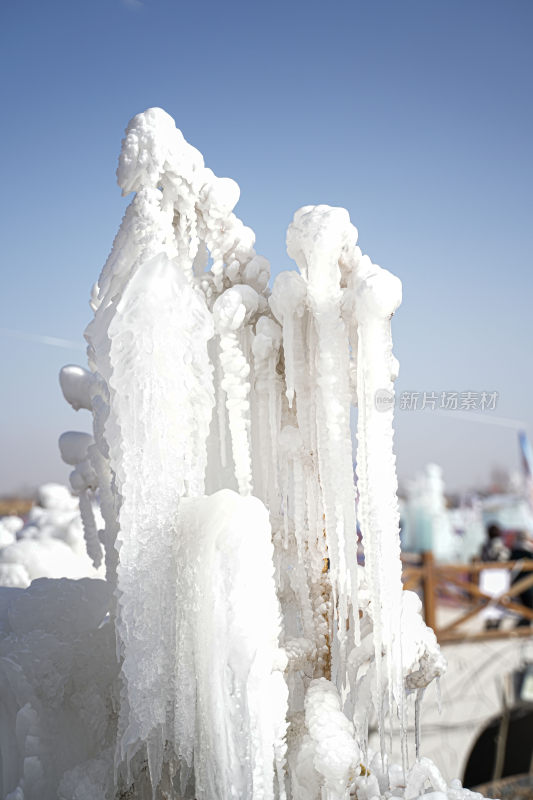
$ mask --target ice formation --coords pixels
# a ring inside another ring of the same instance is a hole
[[[115,729],[113,687],[117,679],[118,667],[115,655],[113,625],[106,620],[111,588],[102,580],[84,579],[78,580],[41,578],[34,581],[28,589],[0,587],[0,748],[1,752],[0,787],[1,797],[10,800],[67,800],[103,800],[112,764],[111,745]],[[71,772],[77,768],[84,781],[77,779],[75,792],[65,791],[72,784]],[[82,787],[83,781],[90,785],[90,790],[84,794]],[[98,784],[98,772],[104,777]]]
[[[192,798],[207,800],[339,800],[397,795],[413,798],[429,788],[455,799],[458,787],[446,787],[434,766],[420,759],[412,767],[389,765],[389,740],[395,719],[405,737],[405,691],[419,691],[445,668],[433,633],[424,626],[417,603],[401,590],[395,464],[392,447],[393,382],[398,370],[391,343],[390,320],[401,299],[401,282],[360,253],[356,231],[344,209],[310,205],[297,211],[287,233],[287,247],[299,270],[280,273],[269,290],[269,262],[254,250],[254,234],[232,213],[240,192],[234,181],[216,177],[162,109],[151,109],[133,118],[126,132],[117,175],[124,194],[135,192],[91,299],[94,317],[87,330],[89,370],[69,365],[61,373],[62,392],[73,408],[92,412],[94,436],[70,432],[59,440],[63,458],[74,467],[70,482],[80,501],[87,551],[95,565],[105,561],[106,578],[90,625],[79,632],[79,650],[116,633],[116,649],[101,655],[101,669],[88,651],[86,691],[73,697],[87,715],[88,733],[56,763],[51,758],[61,726],[49,729],[49,708],[72,709],[69,693],[43,701],[31,687],[12,703],[21,716],[17,766],[2,782],[8,798],[79,800],[103,798]],[[358,406],[357,493],[352,469],[352,406]],[[380,723],[380,754],[368,748],[368,726],[374,718]],[[367,566],[357,565],[356,495]],[[43,617],[43,636],[50,635],[51,658],[62,645]],[[67,584],[50,584],[50,606],[54,610]],[[6,599],[7,617],[14,648],[25,631],[15,630]],[[82,584],[72,608],[84,607],[86,586]],[[42,590],[31,584],[28,603]],[[65,662],[63,679],[76,669]],[[25,609],[24,592],[13,600]],[[94,747],[93,731],[99,731],[100,747]],[[103,520],[93,510],[98,499]],[[61,635],[74,635],[68,623]]]

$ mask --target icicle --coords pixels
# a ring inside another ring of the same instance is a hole
[[[219,430],[219,438],[220,458],[221,466],[225,469],[226,465],[227,444],[226,439],[226,394],[222,386],[223,376],[223,371],[220,359],[217,360],[217,374],[216,391],[217,403],[216,401]]]
[[[241,494],[246,495],[252,493],[252,473],[250,443],[249,403],[248,396],[250,385],[247,379],[249,374],[249,367],[241,351],[236,334],[232,331],[220,336],[220,345],[221,351],[220,358],[225,377],[222,386],[226,394],[226,404],[228,415],[236,477]]]
[[[313,614],[306,572],[305,535],[305,477],[301,462],[301,452],[293,458],[294,524],[298,558],[298,572],[299,594],[304,633],[306,638],[314,638]]]
[[[339,261],[343,248],[357,239],[357,232],[350,224],[347,212],[325,206],[304,207],[297,212],[287,234],[288,254],[294,257],[307,284],[308,305],[313,317],[316,345],[317,411],[316,415],[318,463],[326,526],[335,617],[337,621],[335,646],[333,650],[333,676],[344,673],[347,642],[346,626],[351,603],[352,638],[358,638],[357,587],[355,495],[352,472],[352,450],[350,425],[349,342],[341,311],[342,303]]]
[[[254,444],[261,464],[261,480],[259,496],[267,503],[271,513],[277,515],[280,511],[280,499],[278,473],[279,464],[278,451],[278,443],[280,424],[278,408],[280,389],[280,382],[276,369],[282,335],[279,326],[272,320],[266,317],[260,317],[256,326],[256,334],[253,340],[252,347],[255,376],[255,393],[258,417],[258,421]]]
[[[398,505],[396,496],[397,484],[392,446],[392,420],[394,397],[392,389],[390,318],[401,300],[401,284],[393,275],[372,264],[367,257],[363,257],[357,264],[352,275],[358,324],[357,388],[359,413],[357,466],[365,562],[370,573],[371,609],[374,628],[376,671],[378,692],[382,693],[386,685],[390,700],[394,699],[402,719],[404,699],[401,642],[401,619],[402,595]],[[380,710],[380,739],[382,754],[384,750],[383,715]],[[382,674],[382,653],[385,645],[385,675]]]
[[[89,455],[91,463],[97,477],[99,493],[100,508],[105,525],[104,530],[99,532],[99,537],[104,547],[106,571],[106,580],[115,586],[117,579],[118,554],[115,548],[115,543],[118,530],[118,517],[117,500],[112,488],[111,473],[108,460],[103,456],[100,447],[96,444],[89,448]],[[99,419],[96,412],[99,404],[95,401],[94,420],[95,429],[99,427]]]
[[[99,567],[102,561],[102,547],[99,538],[93,510],[92,506],[92,502],[87,490],[80,492],[79,498],[80,512],[83,524],[87,552],[94,564],[95,568]]]
[[[421,705],[425,690],[426,689],[422,688],[416,691],[415,700],[415,744],[416,760],[418,761],[420,758],[420,740],[421,718]]]
[[[277,276],[269,302],[274,314],[282,326],[283,334],[283,346],[285,362],[285,374],[286,392],[289,408],[292,408],[295,391],[295,325],[297,318],[304,314],[307,289],[305,283],[297,272],[290,271],[284,271]]]
[[[442,702],[441,685],[440,676],[437,676],[436,681],[436,688],[437,706],[439,715],[443,714],[442,713]]]
[[[289,487],[290,477],[289,462],[287,458],[283,458],[280,473],[280,483],[282,502],[283,526],[283,547],[286,552],[289,547],[289,525],[290,521],[289,514]]]
[[[276,368],[279,349],[279,342],[276,349],[269,357],[268,370],[268,413],[271,453],[271,466],[270,507],[272,511],[277,511],[276,497],[279,493],[279,481],[278,477],[279,469],[279,454],[278,447],[279,435],[281,427],[281,415],[280,382],[277,376]]]
[[[69,477],[72,490],[79,498],[79,506],[87,552],[96,569],[100,566],[103,554],[93,510],[91,494],[98,486],[98,477],[91,463],[90,452],[94,445],[94,439],[87,433],[70,431],[62,434],[59,440],[59,446],[62,458],[65,463],[75,466]],[[90,396],[90,389],[94,384],[94,377],[85,370],[80,371],[73,367],[67,367],[62,370],[60,378],[63,390],[66,396],[75,408],[85,407],[92,408],[92,402]]]
[[[246,495],[252,493],[252,474],[250,428],[250,404],[249,400],[250,386],[249,378],[250,368],[239,343],[237,332],[244,322],[257,311],[257,293],[249,286],[236,286],[224,292],[215,302],[213,309],[216,328],[220,338],[220,361],[224,375],[222,386],[227,396],[226,405],[228,413],[236,477],[241,495]]]
[[[405,782],[409,767],[408,736],[408,728],[407,724],[408,718],[407,693],[404,688],[404,698],[403,702],[398,710],[398,714],[400,726],[400,744],[402,764],[401,763],[403,777]]]

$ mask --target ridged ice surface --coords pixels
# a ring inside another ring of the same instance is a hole
[[[278,647],[280,620],[273,573],[273,552],[268,512],[257,498],[240,496],[231,490],[222,490],[209,497],[183,500],[180,511],[178,556],[184,567],[177,575],[177,632],[176,675],[177,697],[175,724],[175,738],[180,765],[180,781],[185,788],[193,775],[197,800],[216,798],[266,800],[283,796],[284,782],[277,777],[283,774],[285,751],[287,688],[283,675],[286,657]]]

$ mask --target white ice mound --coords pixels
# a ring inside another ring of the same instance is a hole
[[[42,508],[52,512],[68,512],[77,510],[77,500],[72,496],[67,487],[61,484],[52,483],[48,483],[40,486],[37,491],[37,503]]]
[[[303,749],[304,758],[308,758],[308,750],[311,749],[313,767],[317,774],[317,784],[324,788],[326,798],[342,800],[347,797],[356,777],[360,771],[360,752],[354,738],[354,727],[341,710],[341,701],[336,688],[331,682],[323,678],[311,682],[305,699],[305,720],[309,738],[304,742]]]
[[[285,748],[287,689],[283,676],[285,657],[279,649],[280,615],[273,574],[273,550],[268,512],[257,498],[240,496],[234,492],[224,489],[209,497],[183,499],[179,514],[179,561],[186,565],[178,577],[178,620],[179,644],[175,680],[179,691],[175,722],[177,751],[181,760],[181,784],[186,787],[194,770],[195,797],[199,800],[212,800],[216,798],[272,798],[280,796],[274,787],[283,785],[283,763]]]
[[[443,675],[446,669],[446,661],[439,647],[434,631],[425,624],[422,617],[422,604],[419,598],[414,592],[404,591],[402,597],[403,602],[402,615],[402,651],[406,689],[422,689],[429,685],[431,681]]]
[[[204,165],[201,153],[185,141],[180,131],[176,129],[174,121],[162,108],[152,108],[141,114],[136,115],[128,125],[117,169],[117,179],[125,194],[136,191],[147,185],[157,185],[170,172],[177,178],[182,177],[190,182],[194,181],[194,173],[203,169]]]
[[[16,568],[23,567],[28,575],[28,582],[40,577],[58,578],[65,577],[76,579],[86,577],[89,572],[96,576],[85,554],[77,554],[63,541],[52,536],[44,536],[40,538],[28,538],[22,539],[0,550],[0,565],[5,571],[9,564]]]
[[[94,442],[93,437],[89,434],[81,432],[69,431],[62,434],[59,440],[59,447],[63,461],[67,464],[76,466],[88,457],[88,449]]]
[[[25,522],[18,517],[0,518],[0,586],[28,587],[32,580],[43,577],[54,578],[64,577],[73,579],[102,576],[91,563],[86,551],[78,501],[63,485],[51,483],[40,486],[37,493],[37,504],[30,509]]]
[[[67,401],[75,410],[83,409],[92,410],[91,392],[91,387],[94,380],[93,374],[82,367],[75,365],[67,365],[60,370],[60,385],[64,396]]]
[[[0,518],[0,549],[9,545],[15,542],[18,531],[23,527],[24,523],[22,519],[17,516],[11,515]]]

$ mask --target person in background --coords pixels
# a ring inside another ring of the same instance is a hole
[[[482,548],[481,557],[481,561],[507,561],[510,556],[510,551],[505,545],[502,538],[501,531],[498,525],[493,523],[488,526],[487,531],[487,540]]]
[[[533,543],[527,533],[521,532],[516,535],[514,544],[511,553],[511,560],[518,561],[525,559],[533,559]],[[533,610],[533,587],[529,587],[517,596],[519,600],[526,608]],[[519,568],[512,582],[515,583],[527,575],[533,574],[530,572],[522,572]],[[517,623],[517,627],[530,625],[530,620],[522,616]]]
[[[485,562],[506,562],[510,555],[510,551],[504,544],[499,526],[493,523],[487,527],[487,539],[481,551],[481,560]],[[510,579],[509,572],[506,568],[498,569],[483,570],[479,575],[479,587],[485,594],[496,598],[509,589]],[[482,614],[485,630],[495,630],[500,627],[504,614],[503,609],[495,602],[491,602],[483,609]]]

